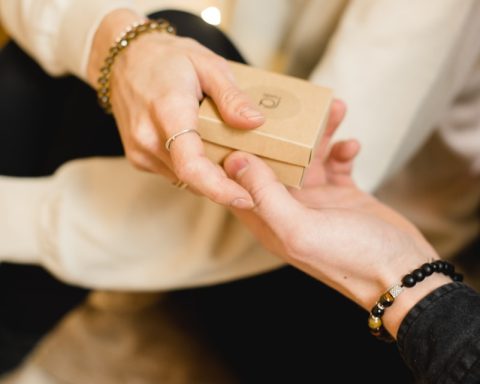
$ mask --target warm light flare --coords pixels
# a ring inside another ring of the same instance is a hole
[[[205,9],[201,12],[201,16],[204,21],[209,24],[214,25],[219,25],[221,22],[221,13],[219,9],[216,7],[212,6]]]

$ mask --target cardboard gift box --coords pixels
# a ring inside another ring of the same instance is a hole
[[[206,97],[200,105],[198,130],[204,142],[207,156],[213,161],[221,163],[226,156],[234,150],[239,150],[252,153],[262,158],[273,169],[280,181],[289,186],[301,187],[306,167],[310,164],[317,143],[325,128],[333,96],[330,89],[317,86],[304,80],[259,69],[238,63],[230,62],[231,67],[240,88],[247,93],[266,117],[266,122],[255,130],[242,130],[229,127],[224,123],[211,99]]]

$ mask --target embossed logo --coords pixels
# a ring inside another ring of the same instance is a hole
[[[274,94],[264,93],[262,97],[259,102],[259,105],[265,108],[270,109],[274,109],[278,107],[281,101],[282,100],[280,96]]]
[[[299,113],[301,109],[301,104],[298,98],[288,90],[276,87],[262,86],[264,87],[252,87],[245,90],[249,95],[263,111],[268,118],[281,118],[281,119],[293,117]]]

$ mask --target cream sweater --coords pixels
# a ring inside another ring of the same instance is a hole
[[[480,52],[480,2],[473,0],[389,0],[335,1],[237,0],[235,12],[228,27],[233,39],[254,65],[268,67],[280,53],[290,73],[308,76],[313,82],[331,87],[349,106],[348,116],[337,137],[356,137],[364,148],[355,168],[355,177],[363,188],[372,191],[403,166],[422,145],[455,104],[455,99],[475,71]],[[262,250],[226,210],[205,200],[174,189],[158,177],[135,171],[122,159],[96,159],[67,163],[52,177],[22,180],[0,176],[0,260],[42,264],[66,281],[93,287],[132,289],[170,289],[220,282],[268,270],[282,264]],[[72,73],[84,79],[90,46],[96,28],[104,15],[114,8],[126,7],[145,12],[172,7],[172,1],[152,0],[0,0],[0,19],[11,36],[51,74]],[[480,166],[480,136],[476,121],[470,118],[468,143],[477,143],[461,156],[468,157],[472,177],[477,177]],[[451,124],[441,133],[452,142],[457,142],[458,124]],[[173,1],[184,9],[199,10],[199,1]]]

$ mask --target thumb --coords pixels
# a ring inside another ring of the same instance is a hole
[[[260,127],[265,121],[265,117],[255,105],[249,96],[239,88],[227,61],[224,60],[212,62],[196,60],[196,68],[202,88],[213,100],[223,120],[229,125],[236,128],[250,129]]]
[[[253,155],[241,152],[233,152],[224,162],[224,167],[228,175],[249,192],[253,199],[256,213],[274,230],[277,228],[282,232],[294,216],[302,206],[290,194],[283,184],[280,183],[271,169],[260,159]]]

